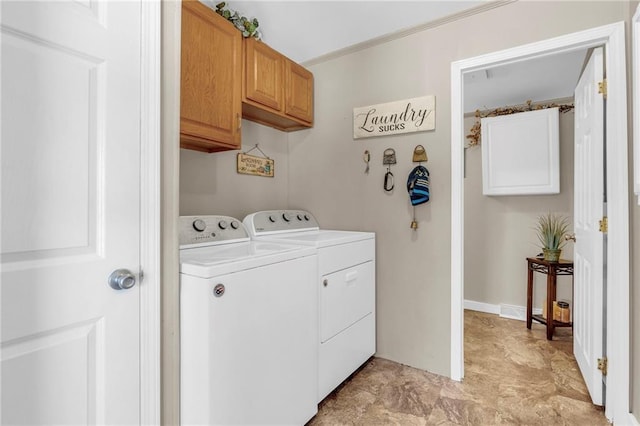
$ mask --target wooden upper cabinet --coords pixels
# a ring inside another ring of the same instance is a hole
[[[286,131],[298,130],[313,127],[313,76],[311,72],[287,58],[264,43],[252,38],[244,38],[244,65],[242,109],[243,118]]]
[[[266,106],[280,112],[283,108],[284,57],[279,53],[271,48],[267,45],[252,38],[245,40],[245,58],[246,62],[244,83],[245,95],[246,100],[250,100]]]
[[[285,88],[286,93],[285,112],[287,115],[292,116],[309,123],[313,122],[313,89],[314,85],[313,74],[301,66],[289,60],[288,59],[285,75]]]
[[[209,152],[237,149],[241,148],[242,74],[242,35],[232,24],[198,1],[183,1],[182,6],[181,75],[181,94],[180,135],[181,147]]]

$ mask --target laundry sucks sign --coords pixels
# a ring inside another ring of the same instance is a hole
[[[354,108],[353,116],[354,122],[354,139],[431,130],[435,130],[435,97],[430,95],[422,97],[364,107]]]

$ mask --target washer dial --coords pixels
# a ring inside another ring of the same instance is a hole
[[[206,223],[204,220],[200,219],[195,219],[197,220],[194,220],[192,225],[195,230],[199,232],[203,232],[206,228]]]

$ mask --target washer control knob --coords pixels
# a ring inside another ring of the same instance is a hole
[[[308,214],[304,214],[304,218],[307,222],[308,220],[309,222],[310,218]]]
[[[238,229],[239,225],[239,222],[234,220],[233,220],[230,225],[231,225],[231,228],[236,229]]]
[[[303,219],[303,215],[301,214],[297,214],[297,219],[300,221],[304,220]]]
[[[290,222],[292,217],[291,218],[291,214],[287,212],[286,212],[282,214],[283,219],[287,222]]]
[[[222,230],[226,229],[228,226],[227,222],[224,220],[220,220],[218,224],[219,228]]]
[[[269,215],[269,217],[268,217],[270,222],[275,223],[276,221],[276,216],[274,215]]]
[[[200,219],[196,219],[193,223],[192,225],[195,230],[199,232],[203,232],[206,228],[206,224],[204,220]]]

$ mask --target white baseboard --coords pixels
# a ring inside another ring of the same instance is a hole
[[[640,426],[640,421],[639,423],[635,416],[635,415],[631,413],[628,413],[628,423],[626,424],[633,426]]]
[[[501,316],[500,317],[519,320],[526,321],[526,307],[506,304],[500,304],[500,305],[474,301],[470,300],[464,300],[464,309],[472,310],[497,315]],[[533,314],[542,314],[542,308],[533,308]]]
[[[482,302],[478,302],[464,299],[464,309],[493,314],[498,315],[500,314],[500,307],[501,306]]]
[[[522,306],[504,304],[500,304],[500,317],[519,320],[524,321],[526,320],[526,307]]]

